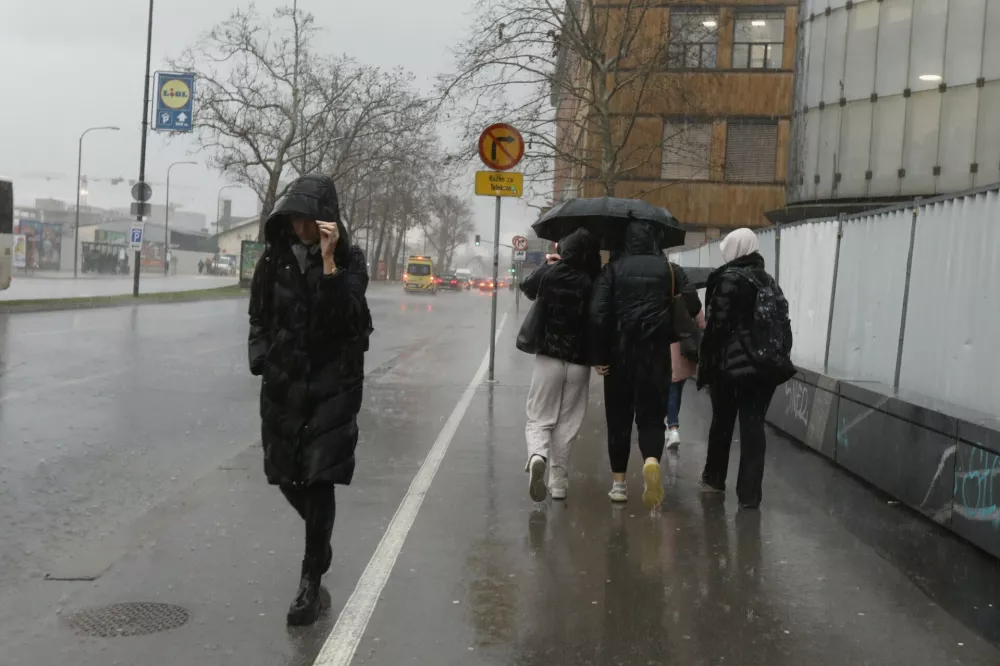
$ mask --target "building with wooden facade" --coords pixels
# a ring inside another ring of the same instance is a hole
[[[598,110],[567,90],[595,80],[592,66],[561,39],[557,70],[570,84],[553,86],[552,102],[556,109],[556,160],[553,198],[557,202],[569,197],[606,195],[641,198],[670,209],[689,230],[714,238],[734,227],[770,225],[764,212],[784,207],[794,82],[798,0],[725,0],[718,2],[635,0],[568,0],[568,13],[582,17],[579,24],[586,33],[592,24],[602,24],[606,51],[621,50],[616,70],[607,79],[626,80],[631,72],[641,71],[643,89],[618,87],[608,109]],[[616,40],[635,16],[641,16],[641,25],[635,26],[634,39]],[[610,153],[618,160],[617,170],[610,178],[604,166]],[[602,135],[599,111],[611,116]]]

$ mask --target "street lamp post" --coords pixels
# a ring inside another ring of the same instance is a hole
[[[74,231],[74,278],[78,278],[79,250],[80,201],[81,191],[82,169],[82,151],[83,139],[89,132],[101,130],[118,131],[120,128],[116,126],[102,126],[87,128],[80,136],[78,146],[78,170],[77,174],[75,224]]]
[[[169,224],[170,202],[170,173],[173,167],[180,165],[196,165],[198,162],[190,161],[180,161],[171,164],[167,169],[166,188],[165,219],[165,237],[164,248],[165,276],[169,276],[170,261],[170,243]]]

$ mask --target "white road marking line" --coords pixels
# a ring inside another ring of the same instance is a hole
[[[338,618],[315,661],[313,666],[347,666],[351,663],[384,587],[392,571],[406,539],[442,461],[463,418],[487,372],[489,360],[488,349],[477,371],[456,405],[414,478],[380,542]],[[497,329],[498,338],[507,319],[506,312]]]

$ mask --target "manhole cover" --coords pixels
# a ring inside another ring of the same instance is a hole
[[[80,611],[69,616],[68,623],[79,634],[101,637],[118,637],[143,635],[172,630],[182,626],[188,622],[190,616],[187,610],[178,606],[159,603],[122,603]]]

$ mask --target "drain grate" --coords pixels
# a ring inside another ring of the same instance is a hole
[[[108,638],[145,635],[171,630],[182,626],[188,622],[190,616],[187,610],[179,606],[159,603],[122,603],[79,611],[68,617],[68,624],[79,634]]]

